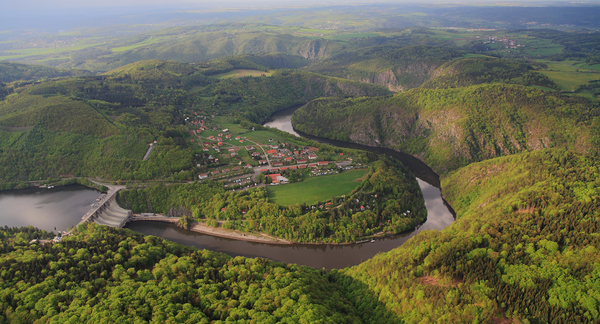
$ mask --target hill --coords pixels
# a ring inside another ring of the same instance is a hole
[[[231,57],[199,64],[154,60],[138,62],[118,68],[105,75],[46,81],[33,84],[13,84],[14,93],[7,96],[0,104],[0,159],[6,167],[0,173],[2,181],[32,180],[69,175],[99,176],[108,179],[194,179],[198,172],[194,167],[195,154],[202,153],[202,149],[191,143],[189,130],[186,126],[185,115],[205,111],[215,115],[233,114],[257,122],[262,121],[278,110],[307,102],[317,97],[330,96],[348,97],[387,94],[387,89],[378,86],[323,76],[307,72],[288,70],[274,71],[271,77],[246,77],[221,81],[206,74],[225,71],[242,66],[266,69],[265,65],[258,65],[261,60],[277,64],[278,57],[291,64],[298,58],[285,55],[274,54],[243,57]],[[150,143],[157,140],[154,152],[147,161],[141,161]]]
[[[316,62],[303,69],[321,74],[387,86],[392,91],[402,91],[417,87],[432,77],[435,70],[447,61],[463,55],[462,51],[449,47],[429,46],[423,45],[401,46],[382,45],[345,51],[330,58]]]
[[[520,61],[492,58],[468,58],[459,60],[447,62],[437,69],[433,74],[433,78],[425,82],[421,87],[429,89],[465,87],[471,85],[487,83],[498,83],[498,82],[510,84],[532,85],[555,89],[559,87],[545,75],[535,72],[532,65]]]
[[[451,173],[442,180],[443,194],[456,211],[456,221],[441,232],[422,232],[397,249],[379,255],[357,266],[337,273],[349,299],[365,317],[364,322],[379,323],[387,322],[384,317],[394,313],[405,322],[442,322],[463,323],[504,321],[538,323],[594,323],[600,319],[598,292],[600,288],[598,259],[600,219],[597,196],[600,192],[596,178],[598,167],[597,161],[563,150],[542,150],[503,157],[473,164]],[[381,313],[375,302],[384,304],[386,313]],[[372,292],[377,292],[377,299],[363,298]]]
[[[60,69],[42,65],[24,64],[19,63],[3,62],[0,61],[0,82],[8,83],[19,80],[34,81],[42,79],[50,79],[60,77],[72,77],[76,76],[89,75],[90,73],[82,70]]]
[[[144,35],[148,39],[165,37],[169,39],[155,43],[151,42],[137,46],[125,47],[121,50],[114,50],[108,46],[97,46],[76,51],[66,59],[56,61],[56,68],[72,68],[83,69],[95,72],[106,72],[125,65],[141,61],[154,59],[187,62],[201,62],[223,57],[251,54],[282,53],[299,56],[311,60],[329,57],[349,46],[347,43],[335,40],[311,39],[307,37],[284,34],[275,34],[255,32],[200,32],[192,30],[184,31],[166,29],[154,34]],[[298,60],[283,56],[270,54],[258,59],[263,64],[275,66],[279,64],[289,65],[286,67],[296,67]],[[178,32],[182,33],[180,37],[171,37]],[[48,64],[54,63],[50,60]]]
[[[297,110],[292,119],[295,128],[308,134],[374,146],[384,146],[408,152],[421,158],[440,174],[477,161],[509,154],[551,147],[566,147],[578,152],[590,152],[596,154],[598,149],[596,139],[598,121],[595,115],[598,108],[585,99],[568,97],[552,94],[518,85],[494,84],[484,84],[469,87],[452,89],[416,89],[387,98],[362,98],[341,100],[329,99],[318,99]]]

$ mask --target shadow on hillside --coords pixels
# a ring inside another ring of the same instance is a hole
[[[331,272],[329,275],[329,281],[338,284],[341,290],[344,294],[346,298],[353,306],[356,311],[356,316],[360,318],[363,323],[394,324],[404,323],[404,321],[395,313],[387,308],[385,304],[379,300],[379,295],[375,292],[366,284],[341,272]]]

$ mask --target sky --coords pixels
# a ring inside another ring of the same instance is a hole
[[[478,3],[509,5],[529,4],[535,6],[550,4],[559,5],[572,5],[572,2],[553,0],[528,0],[519,2],[511,0],[376,0],[215,0],[41,0],[5,0],[0,11],[0,32],[8,30],[18,30],[41,29],[52,32],[82,27],[98,27],[119,24],[150,24],[181,19],[201,19],[210,18],[217,15],[210,9],[225,8],[247,8],[255,9],[292,8],[316,6],[370,4],[387,4],[410,5],[442,4],[456,6]],[[587,3],[600,5],[600,0],[591,0]],[[252,14],[252,11],[237,11],[243,15]]]
[[[392,3],[409,3],[413,4],[424,3],[454,3],[458,4],[465,3],[481,2],[488,3],[507,3],[511,2],[520,3],[537,3],[542,2],[549,3],[570,2],[561,0],[539,0],[511,1],[485,0],[462,0],[458,1],[442,0],[381,0],[377,1],[371,0],[331,0],[321,1],[311,0],[307,1],[289,0],[221,0],[217,1],[211,0],[99,0],[95,1],[85,0],[17,0],[15,1],[4,1],[2,10],[31,10],[48,8],[52,9],[65,8],[82,8],[139,7],[173,7],[187,8],[202,7],[213,7],[233,5],[253,6],[256,5],[305,5],[310,3],[323,5],[332,4],[381,3],[381,2]],[[599,3],[598,0],[584,1],[591,3]]]

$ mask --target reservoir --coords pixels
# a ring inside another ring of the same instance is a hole
[[[30,225],[48,231],[63,231],[75,225],[80,221],[82,216],[88,211],[99,196],[100,192],[94,189],[79,185],[69,185],[49,189],[47,188],[31,188],[19,190],[0,191],[0,226],[19,227]]]

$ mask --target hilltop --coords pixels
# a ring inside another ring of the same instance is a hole
[[[292,120],[295,128],[308,134],[374,146],[383,146],[411,153],[421,158],[440,174],[475,162],[494,157],[550,147],[566,147],[578,152],[598,153],[595,139],[597,123],[594,112],[598,109],[585,99],[562,96],[518,85],[496,84],[483,84],[453,89],[416,89],[387,98],[363,98],[339,100],[321,99],[311,102],[297,111]]]

